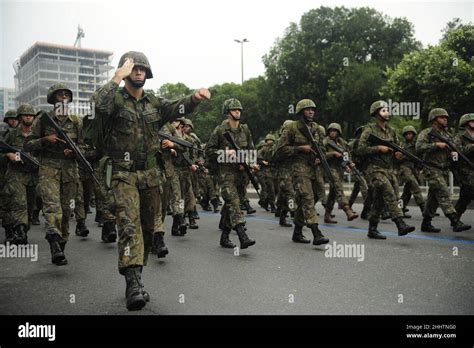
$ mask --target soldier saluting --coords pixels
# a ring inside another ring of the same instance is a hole
[[[163,240],[159,228],[162,220],[158,218],[161,209],[162,171],[158,165],[157,156],[160,146],[158,131],[167,123],[181,116],[191,113],[202,100],[210,99],[210,93],[207,89],[201,88],[188,97],[172,102],[155,96],[153,92],[144,91],[143,87],[147,79],[154,78],[147,58],[143,53],[131,51],[124,54],[119,61],[119,66],[112,80],[98,90],[93,97],[97,114],[102,120],[108,133],[105,137],[105,154],[113,161],[111,186],[115,200],[115,212],[119,235],[118,247],[119,257],[118,263],[119,273],[126,278],[126,305],[128,310],[140,310],[149,300],[149,295],[144,289],[141,280],[141,273],[153,245],[160,249]],[[125,86],[121,89],[118,85],[125,79]]]

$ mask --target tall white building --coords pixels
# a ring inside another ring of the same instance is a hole
[[[15,96],[16,98],[16,93],[14,88],[8,88],[0,87],[0,120],[3,120],[4,113],[11,109],[16,109],[17,105],[16,104]]]
[[[104,84],[109,80],[109,73],[112,68],[111,63],[113,52],[102,50],[91,49],[41,42],[37,42],[32,46],[14,63],[15,73],[15,87],[17,94],[17,103],[31,103],[37,110],[41,109],[46,110],[51,109],[52,105],[48,104],[46,100],[47,92],[50,86],[57,82],[61,82],[65,84],[72,90],[74,103],[88,102],[94,91]]]

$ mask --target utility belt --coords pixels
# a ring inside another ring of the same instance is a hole
[[[158,166],[158,158],[156,157],[162,158],[158,152],[154,155],[143,153],[131,153],[126,157],[124,151],[107,151],[107,156],[113,159],[113,171],[127,171],[131,172],[142,171],[155,168]],[[129,162],[130,165],[123,166],[123,162]],[[116,163],[116,161],[120,161],[122,163]]]
[[[42,158],[54,159],[63,160],[74,160],[74,158],[70,157],[66,157],[63,152],[58,152],[44,151],[41,155]]]

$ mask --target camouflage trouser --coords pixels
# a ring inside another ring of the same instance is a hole
[[[177,173],[175,171],[175,175],[166,178],[165,182],[163,186],[162,213],[161,219],[163,222],[167,214],[167,206],[170,205],[173,216],[180,214],[184,214],[184,202],[182,198],[181,192],[181,188],[179,178]]]
[[[9,171],[6,173],[5,180],[6,178],[5,192],[9,198],[10,204],[9,206],[10,210],[6,219],[7,224],[12,224],[15,226],[22,224],[29,227],[29,222],[36,205],[36,189],[38,182],[38,175],[36,174],[17,171]]]
[[[343,207],[348,205],[348,201],[346,197],[345,197],[343,185],[344,171],[338,168],[331,168],[331,172],[333,175],[335,183],[334,186],[330,185],[329,193],[327,197],[326,206],[326,210],[332,211],[336,200],[338,203],[339,209],[342,209]]]
[[[66,170],[53,168],[45,165],[40,165],[39,174],[39,192],[43,202],[43,211],[45,218],[47,234],[59,234],[61,242],[68,241],[69,235],[69,222],[72,211],[75,205],[76,194],[78,177],[77,168],[70,168]]]
[[[241,176],[241,172],[237,171],[224,171],[219,174],[219,182],[221,189],[221,194],[224,201],[224,205],[221,212],[223,216],[223,222],[227,228],[233,229],[239,224],[245,224],[245,220],[242,214],[241,215],[240,204],[241,203],[237,189]]]
[[[278,174],[279,184],[279,191],[277,201],[277,207],[281,210],[292,212],[296,211],[296,203],[294,187],[293,183],[293,179],[291,171],[286,168],[280,167],[280,170]]]
[[[398,190],[395,189],[398,184],[395,173],[392,171],[387,170],[383,171],[378,171],[369,173],[369,179],[370,183],[373,187],[373,202],[370,209],[369,217],[369,221],[374,222],[378,222],[382,213],[386,207],[388,210],[392,219],[398,218],[403,216],[402,210],[399,206],[398,197]]]
[[[456,203],[455,208],[458,214],[459,215],[463,215],[471,201],[474,200],[474,182],[465,182],[461,181],[460,186],[459,200]],[[468,174],[467,177],[469,178]]]
[[[202,192],[199,180],[198,179],[198,173],[197,171],[195,172],[191,172],[191,179],[193,192],[195,199],[199,199],[200,198],[202,194],[201,192]]]
[[[13,222],[7,220],[9,219],[8,215],[10,203],[9,202],[9,198],[5,191],[5,169],[1,167],[0,172],[0,219],[2,219],[2,226],[4,227],[12,223]]]
[[[327,201],[325,189],[324,174],[323,170],[321,165],[319,165],[315,167],[312,167],[313,175],[313,183],[314,201],[316,204],[319,200],[323,206],[325,206]]]
[[[159,169],[155,168],[144,171],[130,172],[119,171],[113,173],[112,183],[112,187],[114,199],[114,207],[119,235],[118,246],[119,259],[118,262],[119,273],[124,274],[125,268],[132,266],[141,266],[147,264],[148,256],[152,246],[153,234],[159,230],[161,222],[161,213],[157,213],[161,208],[161,199],[162,189],[160,185],[161,179],[161,174]]]
[[[354,183],[352,191],[349,200],[349,204],[351,207],[356,200],[359,193],[360,191],[362,196],[364,202],[365,202],[368,196],[368,187],[366,179],[361,175],[360,179],[357,176],[353,175],[350,177],[354,179]]]
[[[295,175],[293,178],[297,206],[294,221],[296,225],[310,225],[318,223],[318,220],[315,208],[315,201],[314,199],[315,195],[313,191],[313,180],[308,176],[299,175]]]
[[[196,207],[196,199],[194,193],[192,180],[193,172],[188,168],[176,167],[174,171],[178,174],[179,178],[180,185],[182,198],[184,199],[184,212],[189,213],[194,211]]]
[[[276,199],[275,197],[275,193],[274,180],[272,173],[270,171],[271,169],[267,168],[269,169],[265,169],[260,177],[261,189],[261,201],[265,203],[274,203]]]
[[[400,184],[405,186],[401,198],[403,201],[404,208],[408,205],[411,195],[413,195],[415,201],[418,206],[423,205],[425,203],[418,181],[415,176],[412,169],[406,166],[400,166],[399,172]]]
[[[216,186],[213,178],[211,175],[202,173],[199,175],[200,187],[201,187],[202,201],[204,203],[209,203],[209,201],[217,197]]]
[[[236,175],[237,175],[237,190],[239,198],[241,204],[245,202],[249,202],[249,200],[247,196],[247,187],[250,182],[250,180],[248,176],[245,172],[241,171],[238,171]]]
[[[445,215],[456,213],[456,211],[450,199],[447,182],[447,173],[437,168],[430,166],[429,171],[425,169],[422,171],[424,176],[427,180],[429,186],[428,195],[423,214],[423,216],[430,217],[434,217],[437,208],[440,207]]]

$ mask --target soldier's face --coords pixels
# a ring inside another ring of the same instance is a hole
[[[448,123],[448,117],[446,116],[439,116],[437,117],[436,118],[436,122],[441,126],[445,128],[447,127]]]
[[[304,109],[303,110],[303,115],[307,120],[312,121],[314,118],[315,113],[315,109],[313,108],[306,108]]]
[[[233,109],[229,110],[230,115],[235,119],[239,120],[241,116],[241,110],[239,109]]]
[[[383,119],[388,120],[389,120],[390,116],[390,114],[388,108],[384,107],[379,110],[379,114]]]
[[[275,142],[272,140],[266,140],[266,144],[269,145],[271,145]]]
[[[184,127],[184,131],[186,134],[190,134],[192,132],[192,128],[188,125],[185,125]]]
[[[333,129],[332,128],[329,132],[329,135],[331,139],[336,139],[338,135],[338,131]]]
[[[414,136],[413,132],[409,132],[405,133],[405,138],[407,141],[411,141],[412,140]]]
[[[9,118],[11,119],[7,119],[7,124],[8,122],[9,126],[14,128],[17,127],[17,126],[19,122],[17,119]]]
[[[474,119],[473,121],[469,121],[467,124],[467,127],[471,129],[474,129]]]
[[[32,125],[34,118],[34,116],[32,115],[22,115],[21,118],[22,123],[26,126],[28,126],[28,127]]]
[[[180,121],[174,121],[170,124],[176,129],[177,129],[180,124]]]
[[[68,103],[72,100],[72,96],[70,92],[68,91],[59,91],[55,93],[56,102],[59,103]]]

